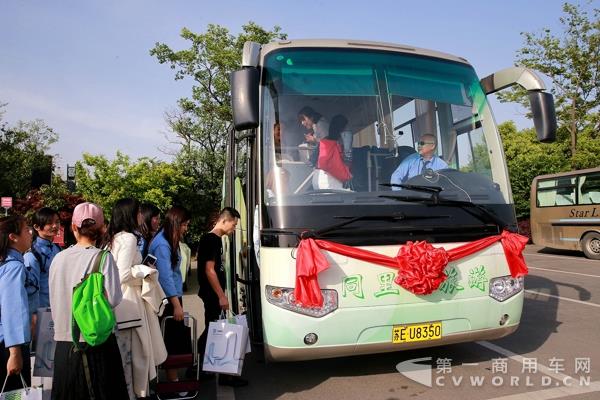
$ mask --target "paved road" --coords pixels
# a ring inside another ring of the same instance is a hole
[[[202,398],[212,398],[245,400],[252,399],[405,399],[455,399],[459,398],[517,400],[526,399],[600,399],[600,323],[600,261],[586,260],[581,253],[552,251],[528,245],[525,256],[531,271],[526,280],[526,297],[521,325],[517,332],[505,338],[491,342],[479,342],[387,354],[293,363],[262,363],[249,354],[244,369],[251,386],[234,390],[227,388],[214,389],[214,382],[206,385]],[[429,358],[415,378],[425,384],[428,375],[431,379],[430,388],[397,372],[396,364],[419,358]]]

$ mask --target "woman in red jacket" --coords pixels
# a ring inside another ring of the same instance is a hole
[[[343,115],[337,115],[332,118],[329,128],[329,135],[319,140],[319,150],[315,173],[313,176],[313,189],[344,189],[344,183],[351,179],[351,174],[348,166],[344,163],[342,146],[340,144],[340,135],[346,126],[348,121]]]

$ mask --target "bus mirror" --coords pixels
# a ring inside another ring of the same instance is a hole
[[[528,92],[533,119],[539,142],[554,142],[556,138],[557,125],[556,118],[553,95],[550,93],[536,90]]]
[[[231,102],[232,106],[234,127],[238,131],[257,128],[259,124],[259,73],[257,68],[252,67],[248,67],[234,72],[230,75],[231,93]]]

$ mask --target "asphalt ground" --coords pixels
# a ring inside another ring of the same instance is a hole
[[[360,399],[453,399],[460,398],[506,400],[537,399],[600,399],[600,261],[587,260],[582,253],[544,249],[537,246],[528,246],[524,253],[530,270],[525,282],[526,293],[523,313],[519,329],[510,336],[490,342],[476,342],[385,354],[289,363],[264,363],[254,354],[247,354],[243,375],[251,384],[242,388],[217,387],[214,381],[207,382],[198,398],[203,399]],[[200,332],[203,326],[201,301],[193,294],[194,288],[190,285],[191,294],[184,297],[184,308],[199,317]],[[410,377],[399,373],[395,367],[400,363],[415,363],[415,359],[422,359]]]

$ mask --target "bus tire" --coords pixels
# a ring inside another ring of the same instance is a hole
[[[590,259],[600,260],[600,234],[596,232],[586,233],[582,239],[582,249],[586,257]]]

